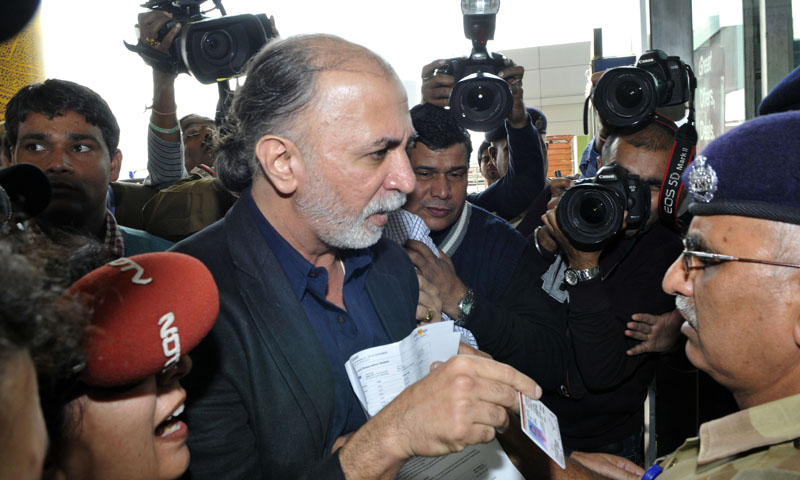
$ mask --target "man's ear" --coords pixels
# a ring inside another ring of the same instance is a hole
[[[16,145],[12,145],[9,147],[8,154],[8,159],[9,165],[12,165],[17,163],[16,158]]]
[[[490,145],[487,150],[492,161],[496,162],[497,158],[498,150],[496,147]]]
[[[263,172],[279,193],[286,195],[291,195],[296,191],[300,179],[305,173],[305,165],[301,154],[294,142],[283,137],[272,135],[264,135],[258,142],[255,149],[255,153]]]
[[[117,149],[111,157],[110,161],[109,182],[117,181],[120,173],[123,155],[120,149]]]

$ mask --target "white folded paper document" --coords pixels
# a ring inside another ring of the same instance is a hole
[[[457,354],[460,334],[453,331],[453,321],[427,324],[416,328],[405,339],[391,344],[365,349],[351,356],[345,366],[349,379],[360,402],[369,419],[376,414],[406,388],[429,373],[430,365],[436,361],[445,362],[451,357]]]
[[[369,419],[376,414],[406,388],[429,373],[431,364],[436,361],[444,362],[458,353],[460,333],[453,331],[453,321],[447,321],[423,325],[416,328],[404,339],[395,343],[367,349],[353,355],[345,365],[352,387]],[[520,480],[524,478],[513,465],[497,440],[488,443],[471,446],[460,452],[438,457],[415,457],[409,460],[398,473],[397,478],[403,480],[422,480],[426,479],[447,480]]]

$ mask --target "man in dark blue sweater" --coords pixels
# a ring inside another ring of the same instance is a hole
[[[407,248],[412,260],[426,279],[437,287],[442,301],[442,311],[473,333],[480,348],[498,360],[523,369],[544,388],[554,388],[561,381],[566,359],[565,328],[554,313],[549,313],[547,304],[536,299],[537,285],[536,278],[531,276],[534,269],[534,250],[512,226],[502,219],[467,201],[467,172],[471,148],[469,133],[456,123],[448,111],[429,103],[423,103],[410,110],[415,133],[407,150],[417,182],[403,209],[420,216],[431,231],[431,237],[443,254],[438,258],[421,242],[408,241]]]

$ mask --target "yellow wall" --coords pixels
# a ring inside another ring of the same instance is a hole
[[[0,44],[0,121],[5,120],[5,107],[12,96],[21,88],[32,83],[44,80],[44,64],[42,56],[40,19],[38,12],[32,20],[20,33]]]

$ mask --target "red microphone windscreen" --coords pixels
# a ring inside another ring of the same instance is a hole
[[[84,343],[87,365],[84,378],[87,384],[102,387],[122,386],[141,380],[174,364],[197,345],[211,329],[220,310],[217,287],[210,272],[200,261],[188,255],[171,252],[158,252],[117,259],[87,274],[70,287],[68,292],[86,298],[93,309],[91,324]]]

